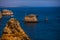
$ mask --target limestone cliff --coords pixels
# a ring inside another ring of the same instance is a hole
[[[6,25],[6,27],[5,27],[3,32],[2,39],[0,40],[30,40],[30,39],[26,33],[25,33],[21,27],[19,22],[14,18],[11,18]]]

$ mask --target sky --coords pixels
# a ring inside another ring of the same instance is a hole
[[[60,0],[0,0],[0,7],[27,7],[25,6],[30,7],[60,7]]]

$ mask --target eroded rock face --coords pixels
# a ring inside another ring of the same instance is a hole
[[[38,22],[36,15],[32,14],[31,14],[27,16],[25,16],[24,21],[27,22]]]
[[[0,40],[30,40],[30,38],[29,38],[27,34],[26,36],[26,34],[21,27],[19,22],[14,18],[11,18],[6,25],[6,27],[5,27],[3,32],[2,39]]]

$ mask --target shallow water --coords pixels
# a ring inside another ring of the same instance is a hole
[[[0,10],[7,9],[12,10],[14,12],[14,16],[20,23],[20,24],[25,32],[27,33],[32,40],[60,40],[60,10],[59,12],[60,8],[60,7],[24,7],[26,8],[22,7],[19,7],[15,8],[0,8]],[[25,16],[29,14],[31,14],[32,13],[38,15],[38,17],[39,23],[37,23],[33,25],[30,24],[28,25],[23,22]],[[2,34],[2,32],[7,22],[11,17],[3,17],[1,21],[0,19],[0,37]],[[48,22],[45,21],[46,15],[48,19]]]

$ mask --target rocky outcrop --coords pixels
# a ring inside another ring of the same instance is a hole
[[[36,15],[32,14],[31,14],[27,16],[25,16],[24,21],[27,22],[38,22]]]
[[[0,11],[0,19],[2,19],[2,13]]]
[[[2,11],[2,15],[5,16],[13,16],[13,12],[10,10],[5,9],[3,10]]]
[[[6,25],[4,29],[3,34],[1,40],[30,40],[30,39],[26,33],[25,33],[21,27],[19,22],[14,18],[11,18]]]

